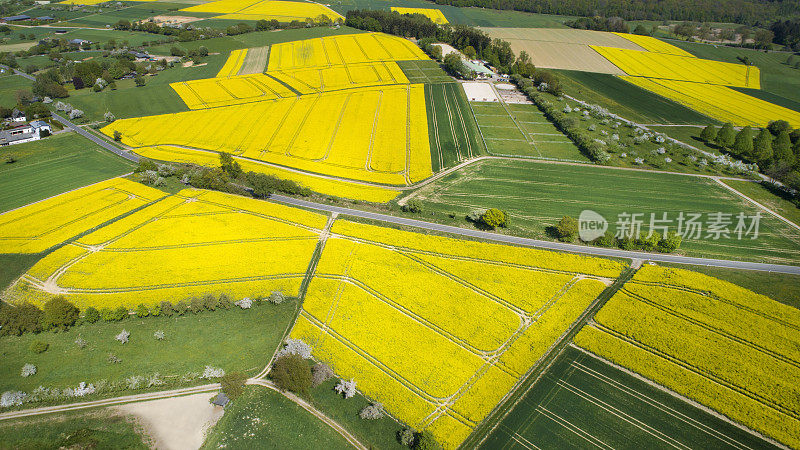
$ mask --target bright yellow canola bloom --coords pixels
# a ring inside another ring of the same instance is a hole
[[[141,303],[152,305],[165,300],[176,302],[194,296],[226,294],[235,298],[264,296],[278,289],[288,296],[296,295],[318,241],[319,235],[327,219],[321,215],[281,205],[215,192],[184,190],[92,233],[52,253],[38,263],[15,285],[12,297],[45,301],[48,295],[62,294],[82,309],[90,306],[115,308],[120,305],[132,308]]]
[[[330,36],[326,37],[275,44],[271,48],[268,66],[268,72],[303,68],[320,67],[359,63],[384,61],[421,60],[429,59],[420,48],[410,41],[402,38],[381,33],[361,33],[359,34]]]
[[[244,171],[251,171],[268,174],[283,179],[291,180],[320,194],[355,200],[377,203],[386,203],[399,195],[400,191],[373,186],[332,179],[264,164],[234,156]],[[147,158],[161,161],[194,164],[210,167],[219,167],[220,161],[217,153],[187,149],[171,146],[158,146],[134,149],[136,153]]]
[[[796,413],[800,408],[800,344],[800,311],[727,282],[686,270],[644,266],[603,308],[595,317],[596,325],[583,329],[576,338],[576,343],[589,350],[707,406],[751,428],[794,448],[800,447],[800,421]]]
[[[753,126],[764,127],[772,120],[785,120],[795,127],[800,126],[800,113],[748,95],[724,86],[713,85],[698,83],[624,76],[622,79],[657,94],[675,101],[699,112],[723,122],[730,122],[738,126]]]
[[[315,357],[331,365],[340,377],[353,378],[364,393],[385,405],[388,411],[417,430],[428,429],[447,448],[456,448],[565,330],[573,323],[605,287],[605,283],[580,271],[585,268],[617,277],[624,266],[614,261],[438,237],[337,220],[319,262],[292,336],[303,339],[313,347]]]
[[[397,12],[401,14],[421,14],[429,18],[433,23],[440,24],[447,24],[448,20],[442,12],[441,10],[433,8],[418,8],[396,7],[391,7],[391,10]]]
[[[656,38],[649,36],[635,35],[637,34],[619,33],[613,33],[630,41],[633,42],[649,52],[661,53],[687,57],[695,57],[694,55],[678,47]]]
[[[318,68],[292,70],[217,78],[203,79],[171,83],[170,86],[175,90],[190,109],[200,109],[284,98],[293,98],[299,94],[310,94],[348,89],[386,85],[410,84],[408,80],[395,62],[372,62],[366,63]],[[225,66],[237,57],[232,54]]]
[[[246,57],[247,49],[241,49],[237,50],[233,50],[230,54],[226,62],[216,76],[217,77],[230,77],[238,74]]]
[[[0,253],[39,253],[130,211],[166,196],[164,192],[125,179],[115,178],[62,194],[4,213],[0,215]]]
[[[399,85],[354,89],[209,109],[115,121],[101,130],[110,137],[116,130],[122,133],[122,142],[134,147],[161,145],[174,145],[214,151],[224,151],[241,156],[311,172],[343,178],[394,185],[407,185],[428,177],[432,174],[423,85]]]
[[[277,20],[281,22],[289,22],[295,20],[316,19],[320,16],[324,16],[333,21],[344,18],[340,14],[323,5],[318,3],[275,0],[221,0],[181,9],[181,11],[222,13],[216,18],[232,20]]]
[[[609,47],[590,46],[627,74],[633,76],[695,82],[737,87],[760,88],[760,72],[758,67],[707,60],[698,58],[651,52],[647,52]]]

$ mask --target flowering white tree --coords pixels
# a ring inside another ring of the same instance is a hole
[[[82,349],[86,347],[87,345],[87,341],[80,337],[79,337],[74,341],[77,346]]]
[[[310,346],[300,339],[287,338],[285,347],[278,351],[276,358],[291,354],[300,356],[305,359],[310,359],[312,356],[312,349]]]
[[[24,377],[28,377],[33,375],[37,373],[37,369],[35,365],[28,363],[27,363],[22,367],[21,372],[21,376]]]
[[[205,379],[220,378],[225,375],[225,371],[220,368],[216,368],[207,365],[201,377],[201,378]]]
[[[234,303],[235,305],[240,307],[242,309],[247,309],[251,308],[252,304],[252,300],[248,297],[246,297]]]
[[[345,399],[351,398],[355,395],[356,391],[356,382],[352,379],[349,381],[341,380],[334,388],[336,392],[344,396]]]
[[[71,120],[82,117],[85,113],[81,110],[77,109],[73,109],[69,111],[69,119]]]
[[[280,291],[273,291],[269,297],[269,301],[274,304],[278,304],[282,303],[285,299],[285,298],[284,294]]]
[[[129,339],[130,334],[127,330],[123,330],[114,338],[123,344],[127,343]]]
[[[382,404],[377,402],[366,406],[359,412],[360,419],[370,420],[381,419],[384,415],[384,410]]]
[[[131,376],[125,380],[126,385],[128,389],[135,390],[140,388],[143,387],[143,383],[144,379],[142,376]]]
[[[159,330],[154,332],[154,338],[157,340],[164,340],[165,338],[165,334],[163,330]]]
[[[0,397],[0,407],[4,407],[17,406],[21,405],[25,399],[26,395],[24,392],[18,391],[5,391]]]

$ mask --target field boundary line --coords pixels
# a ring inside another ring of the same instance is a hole
[[[0,213],[0,216],[15,211],[25,208],[29,206],[44,202],[65,194],[71,193],[78,190],[89,187],[111,180],[119,178],[121,179],[133,174],[135,172],[129,172],[127,173],[106,179],[105,179],[83,186],[77,187],[73,189],[53,195],[49,197],[26,204]]]
[[[567,420],[549,410],[543,406],[539,405],[536,409],[537,412],[546,418],[557,424],[593,445],[597,447],[612,450],[614,449],[612,447],[590,433],[573,424]]]
[[[769,208],[725,183],[718,178],[714,178],[714,181],[728,190],[761,209],[772,215],[778,219],[784,222],[799,231],[800,231],[800,225],[799,225],[784,217],[775,211]]]
[[[674,391],[669,388],[641,375],[636,372],[625,367],[617,364],[603,357],[581,347],[571,342],[570,346],[588,356],[620,371],[663,392],[692,406],[727,423],[769,443],[785,450],[791,450],[788,446],[776,441],[769,437],[764,435],[759,432],[737,422],[705,405]]]

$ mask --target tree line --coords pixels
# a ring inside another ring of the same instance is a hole
[[[800,13],[800,1],[796,0],[773,1],[767,0],[729,0],[723,1],[709,0],[534,0],[434,0],[436,4],[463,7],[478,7],[502,10],[512,10],[543,14],[566,15],[592,17],[601,13],[607,17],[619,17],[626,20],[668,20],[714,22],[726,22],[752,25],[770,23],[774,21],[797,17]]]

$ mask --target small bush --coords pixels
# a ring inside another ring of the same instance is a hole
[[[438,450],[443,449],[435,439],[430,431],[426,430],[421,433],[419,433],[416,437],[414,448],[418,450]]]
[[[80,337],[78,337],[74,342],[78,348],[82,349],[86,347],[87,345],[87,341]]]
[[[248,297],[246,297],[242,299],[234,303],[234,304],[242,309],[250,309],[252,305],[252,300]]]
[[[402,211],[406,212],[417,213],[421,213],[423,209],[422,204],[420,200],[415,198],[409,200],[401,207]]]
[[[405,429],[398,431],[397,438],[400,443],[404,446],[413,447],[415,442],[416,433],[413,429],[406,428]]]
[[[177,315],[184,315],[187,311],[189,307],[186,301],[182,300],[177,302],[174,306],[174,310]]]
[[[272,369],[270,372],[270,376],[281,390],[294,392],[304,397],[308,397],[312,381],[311,371],[308,365],[304,359],[297,355],[285,355],[276,359]]]
[[[220,301],[214,296],[209,294],[203,297],[203,305],[206,310],[210,311],[214,311],[219,307]]]
[[[33,353],[40,354],[44,352],[49,348],[49,344],[40,340],[34,340],[29,346],[29,348]]]
[[[157,340],[164,340],[165,338],[165,334],[163,330],[158,330],[154,332],[154,338]]]
[[[203,373],[200,378],[207,379],[220,378],[224,376],[226,372],[222,369],[206,365]]]
[[[174,308],[171,302],[167,301],[163,301],[159,303],[161,314],[168,317],[171,317],[175,312]]]
[[[570,242],[574,240],[578,236],[579,230],[579,225],[577,219],[570,216],[563,216],[559,222],[556,227],[556,232],[557,236],[561,241]]]
[[[190,300],[189,309],[193,314],[197,314],[198,313],[204,309],[204,304],[202,299],[195,297]]]
[[[122,360],[112,353],[109,353],[107,357],[107,362],[110,364],[118,364],[122,362]]]
[[[230,372],[220,378],[221,390],[227,395],[229,399],[233,400],[239,397],[243,393],[245,384],[247,377],[244,373],[238,372]]]

